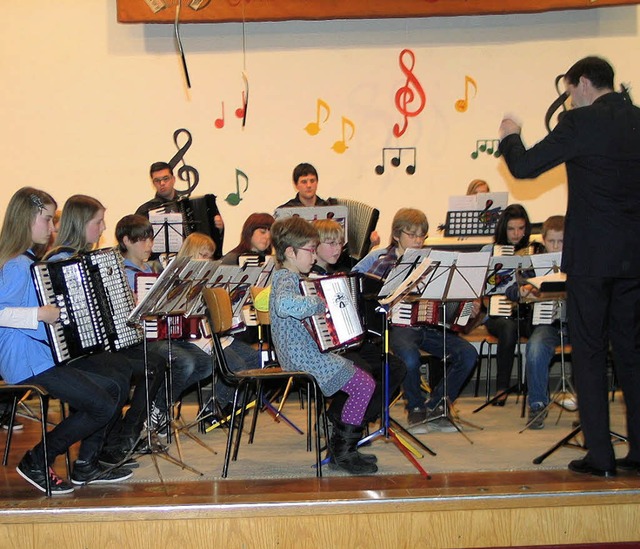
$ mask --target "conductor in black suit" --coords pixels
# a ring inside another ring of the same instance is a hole
[[[551,133],[527,151],[520,137],[520,125],[506,117],[500,125],[500,150],[512,175],[518,179],[533,178],[565,162],[568,182],[568,199],[562,269],[567,275],[567,306],[572,353],[581,424],[588,450],[584,458],[569,463],[569,469],[575,472],[604,476],[616,475],[616,469],[640,472],[640,254],[636,248],[640,231],[640,109],[633,105],[627,94],[614,92],[614,70],[608,62],[598,57],[586,57],[573,65],[564,76],[564,83],[573,108],[565,113]],[[607,355],[610,343],[618,379],[625,398],[629,444],[627,457],[616,460],[611,443],[607,389]]]

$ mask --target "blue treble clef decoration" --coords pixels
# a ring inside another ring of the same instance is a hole
[[[173,135],[173,139],[178,151],[168,163],[173,170],[179,162],[182,161],[182,165],[178,170],[177,174],[179,179],[187,183],[187,189],[181,191],[176,189],[177,196],[184,196],[189,197],[193,191],[197,186],[199,182],[199,174],[196,168],[187,164],[183,159],[187,151],[191,146],[192,142],[192,137],[189,131],[185,127],[175,131]],[[178,142],[178,138],[183,133],[187,135],[187,141],[181,148]]]

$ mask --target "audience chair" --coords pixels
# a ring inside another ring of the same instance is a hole
[[[8,458],[11,444],[16,412],[19,401],[28,394],[33,397],[38,399],[39,403],[39,408],[42,440],[45,469],[48,465],[48,451],[46,438],[48,417],[49,402],[51,397],[47,391],[41,386],[33,384],[8,384],[0,379],[0,395],[5,395],[11,398],[11,407],[2,464],[6,466],[8,462]],[[46,493],[47,497],[51,497],[51,489],[49,475],[46,475]],[[66,461],[67,477],[70,478],[70,464],[69,453],[67,450],[66,457]],[[61,402],[61,415],[63,419],[66,417],[64,403]]]
[[[204,289],[203,294],[207,308],[212,335],[213,351],[213,357],[219,367],[221,375],[231,384],[236,386],[231,413],[232,420],[229,425],[222,477],[227,478],[233,447],[233,460],[236,460],[244,422],[244,412],[251,389],[257,393],[259,383],[270,381],[286,382],[290,377],[307,383],[310,399],[307,416],[307,450],[311,451],[312,416],[312,408],[314,408],[315,424],[316,471],[318,477],[322,477],[320,429],[321,418],[324,414],[324,400],[321,392],[314,378],[306,372],[296,372],[284,371],[278,366],[234,372],[228,368],[220,340],[220,336],[231,328],[232,320],[232,314],[230,298],[226,289],[213,287]],[[241,393],[243,397],[243,404],[239,403]],[[240,411],[239,417],[236,422],[236,414]],[[323,419],[322,424],[327,424]]]

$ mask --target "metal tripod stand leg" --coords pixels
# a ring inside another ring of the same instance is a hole
[[[564,446],[571,446],[586,451],[587,449],[583,444],[570,442],[583,430],[579,424],[567,435],[561,439],[544,453],[536,457],[533,461],[534,464],[540,464],[548,457],[554,453],[555,451]],[[627,438],[620,434],[612,431],[610,431],[611,437],[623,442],[627,442]]]

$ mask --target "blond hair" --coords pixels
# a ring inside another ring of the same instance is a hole
[[[199,255],[203,250],[211,253],[211,257],[215,253],[216,247],[215,243],[211,237],[202,233],[194,232],[187,236],[182,245],[177,255],[178,258],[183,257],[193,258],[197,259]]]
[[[425,235],[428,233],[429,225],[426,215],[420,210],[412,208],[402,208],[396,212],[392,222],[392,232],[390,241],[390,245],[395,245],[400,237],[401,232],[404,231],[416,228]]]
[[[325,242],[335,240],[342,242],[344,242],[344,229],[340,223],[332,219],[317,219],[312,222],[313,225],[317,230],[319,234],[319,238],[320,242]]]

